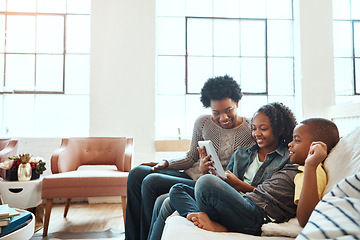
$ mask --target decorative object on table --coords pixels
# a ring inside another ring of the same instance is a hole
[[[31,157],[30,154],[19,154],[20,162],[21,162],[18,166],[18,180],[21,181],[29,181],[31,178],[32,174],[32,170],[31,166],[29,162]]]
[[[6,169],[6,175],[5,179],[8,181],[29,181],[27,180],[29,176],[30,175],[30,180],[38,179],[42,173],[46,170],[45,163],[42,158],[38,157],[33,157],[29,155],[31,154],[19,154],[18,156],[13,156],[8,158],[10,159],[5,161],[1,163],[0,164],[0,168]],[[31,174],[29,174],[29,170],[30,172]],[[22,165],[25,164],[25,166]],[[19,174],[20,178],[18,176]],[[24,177],[27,176],[26,178]]]
[[[0,235],[0,237],[2,237],[18,229],[27,225],[28,224],[28,220],[32,217],[31,213],[27,211],[21,211],[20,210],[19,215],[12,217],[8,225],[3,227],[2,227]]]

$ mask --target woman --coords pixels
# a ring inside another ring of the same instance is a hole
[[[248,119],[241,117],[237,114],[238,104],[242,97],[242,92],[236,81],[227,75],[219,77],[211,78],[206,81],[201,91],[201,95],[200,100],[205,108],[211,108],[213,114],[200,116],[196,121],[194,126],[192,138],[189,150],[183,158],[164,160],[159,163],[145,163],[131,170],[129,174],[127,185],[127,208],[126,213],[125,236],[126,240],[131,240],[146,239],[149,231],[154,205],[157,198],[162,195],[164,195],[156,201],[156,208],[160,208],[165,194],[169,192],[170,188],[177,183],[184,183],[194,187],[196,181],[203,173],[207,173],[212,167],[208,161],[199,161],[200,157],[197,149],[198,145],[198,141],[207,140],[211,140],[223,166],[226,167],[234,151],[240,146],[249,146],[254,143],[251,134]]]

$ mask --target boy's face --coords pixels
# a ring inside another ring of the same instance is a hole
[[[300,124],[294,128],[293,135],[293,141],[288,144],[290,153],[289,152],[290,162],[292,163],[301,164],[299,165],[304,165],[306,159],[310,148],[310,146],[313,141],[308,126],[303,124]]]

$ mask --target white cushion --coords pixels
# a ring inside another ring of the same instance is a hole
[[[328,193],[338,183],[343,179],[348,176],[352,175],[360,171],[360,126],[354,130],[354,131],[350,133],[339,141],[339,142],[335,147],[330,153],[328,157],[325,161],[324,166],[328,178],[328,182],[326,187],[324,191],[324,195]]]

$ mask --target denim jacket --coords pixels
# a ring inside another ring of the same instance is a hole
[[[283,168],[284,164],[290,163],[289,158],[289,153],[288,148],[281,143],[278,148],[274,151],[267,154],[263,163],[258,170],[254,177],[251,185],[256,186],[260,184],[267,179],[271,178],[272,175],[277,171]],[[252,162],[255,158],[255,153],[256,155],[259,148],[257,144],[254,145],[249,147],[239,147],[232,156],[226,170],[229,170],[240,179],[244,181],[244,175],[247,169]]]

